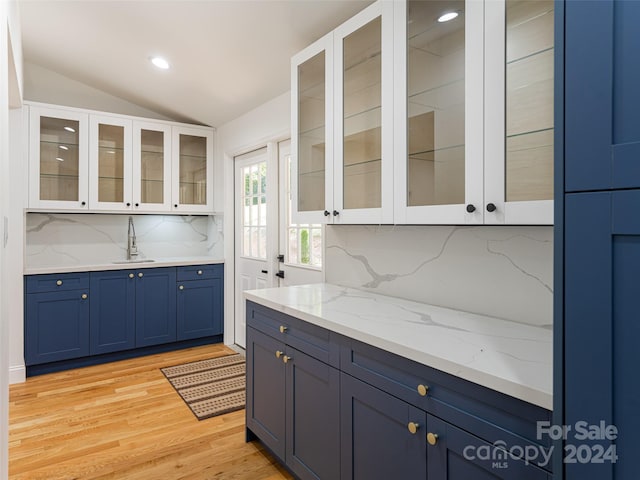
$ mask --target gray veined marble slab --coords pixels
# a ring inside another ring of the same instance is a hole
[[[245,291],[246,299],[429,366],[542,407],[552,410],[552,332],[548,329],[426,304],[330,284],[307,285]]]

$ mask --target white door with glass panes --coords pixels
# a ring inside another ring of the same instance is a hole
[[[318,224],[299,225],[291,223],[291,209],[290,170],[291,158],[289,141],[278,143],[272,142],[263,148],[235,157],[235,343],[244,347],[246,336],[245,302],[243,292],[247,290],[310,283],[322,282],[322,226]]]

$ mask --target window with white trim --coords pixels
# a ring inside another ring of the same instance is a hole
[[[241,218],[243,235],[241,240],[242,242],[242,255],[246,257],[266,260],[267,256],[266,247],[267,215],[266,192],[266,181],[267,163],[265,161],[242,167],[241,172],[243,185],[242,192],[242,211]]]

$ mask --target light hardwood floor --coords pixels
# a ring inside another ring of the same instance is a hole
[[[13,385],[10,389],[10,466],[10,480],[105,479],[132,480],[207,480],[211,479],[270,480],[293,478],[256,442],[245,443],[244,410],[204,420],[198,421],[164,377],[158,368],[234,353],[223,345],[212,345],[29,378],[26,383]]]

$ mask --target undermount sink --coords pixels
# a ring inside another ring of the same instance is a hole
[[[111,263],[116,264],[123,264],[142,263],[146,263],[155,262],[155,260],[151,259],[132,259],[130,260],[126,260],[114,261]]]

